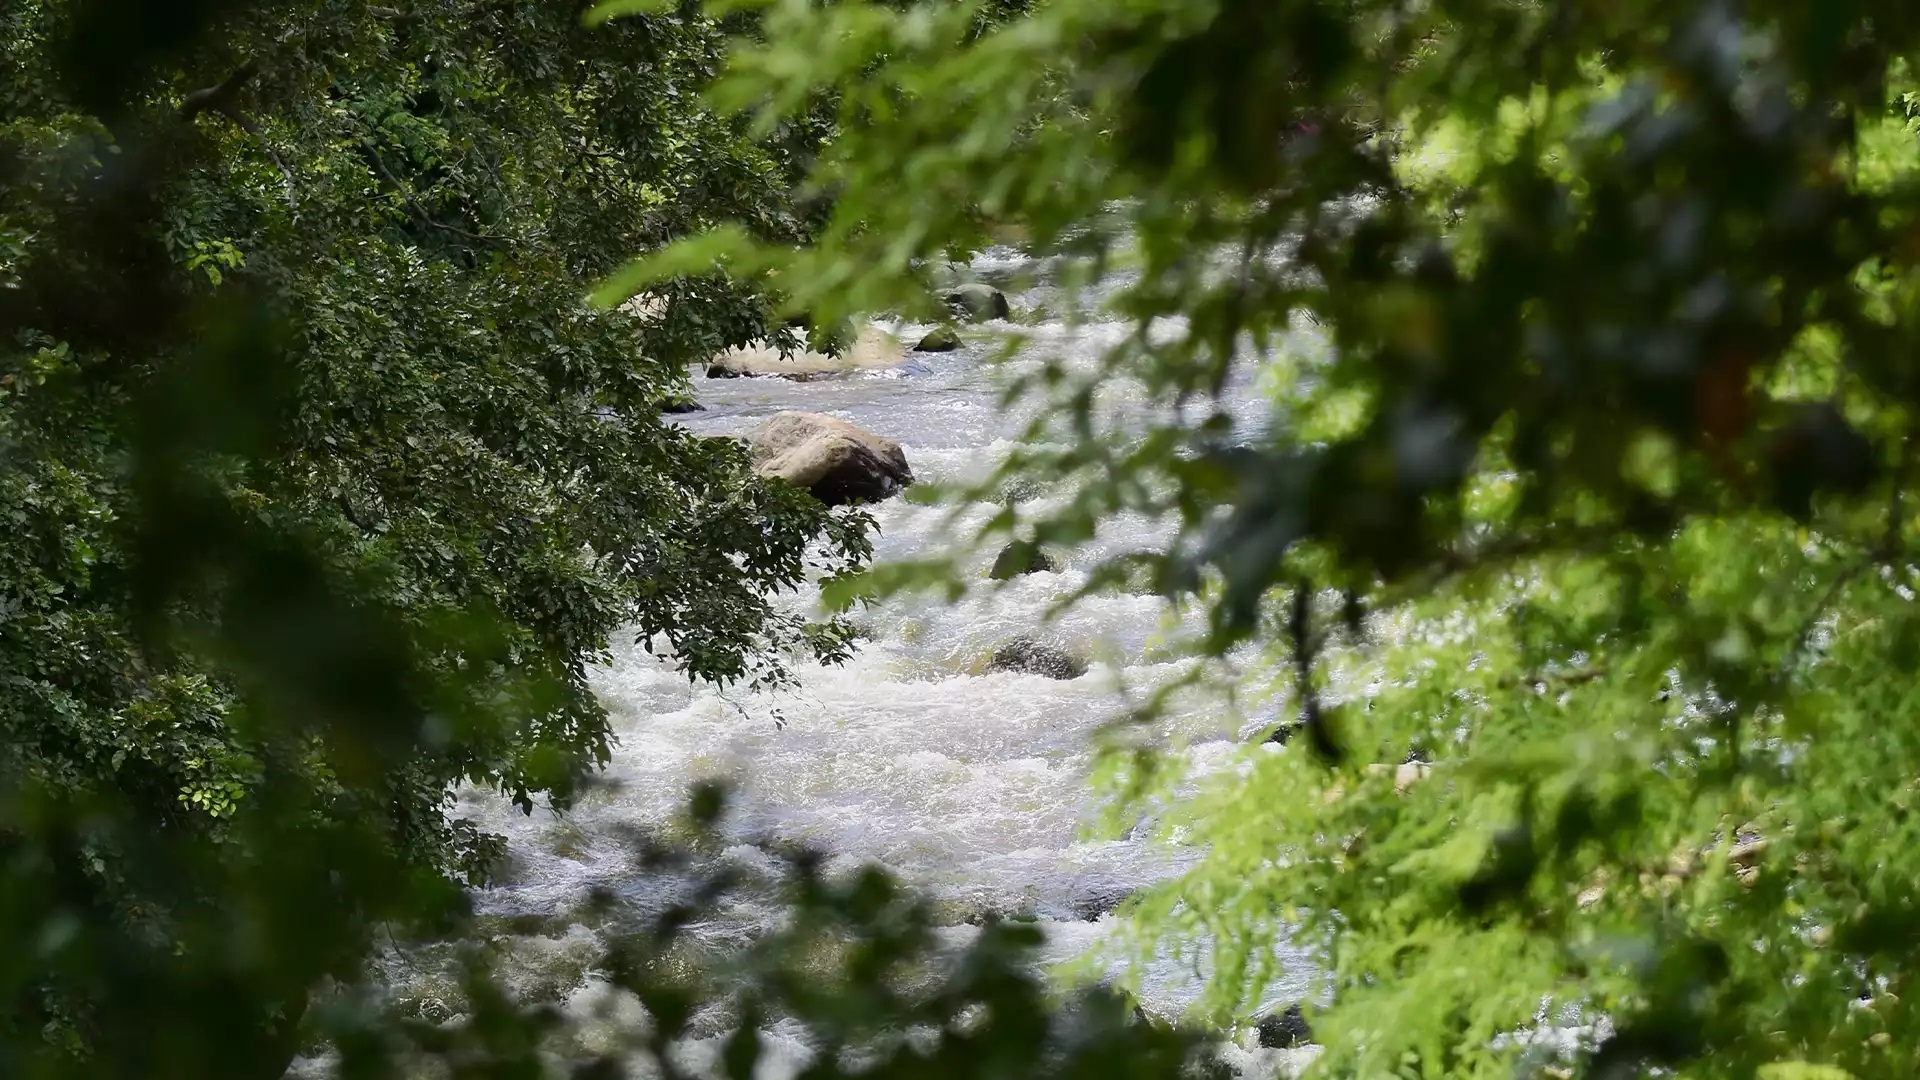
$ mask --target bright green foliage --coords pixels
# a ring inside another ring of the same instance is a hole
[[[1294,934],[1324,954],[1331,1008],[1314,1016],[1326,1076],[1683,1075],[1907,1076],[1920,1067],[1920,1027],[1911,1011],[1916,745],[1910,446],[1920,374],[1920,153],[1909,117],[1920,13],[1903,3],[1199,0],[1056,0],[981,36],[970,5],[772,2],[714,94],[769,128],[831,87],[842,127],[813,174],[838,199],[815,244],[799,254],[721,232],[640,262],[622,283],[714,265],[779,274],[809,311],[913,306],[916,267],[980,243],[988,222],[1009,221],[1088,278],[1127,269],[1111,308],[1136,329],[1095,372],[1056,364],[1035,388],[1056,405],[1012,468],[1072,479],[1078,498],[1039,521],[1010,508],[994,525],[1044,544],[1074,543],[1123,510],[1172,517],[1178,542],[1141,560],[1167,592],[1206,604],[1209,656],[1252,641],[1271,651],[1275,703],[1301,733],[1209,783],[1177,821],[1207,852],[1198,869],[1137,906],[1145,938],[1213,952],[1216,1010],[1244,1015],[1268,980],[1267,945]],[[1210,404],[1238,366],[1256,366],[1276,394],[1270,422],[1248,431]],[[1131,439],[1108,439],[1100,390],[1125,378],[1168,406]],[[1565,1063],[1514,1038],[1569,1007],[1596,1021]],[[1114,772],[1134,795],[1166,791],[1180,772],[1150,754],[1119,753]],[[1427,774],[1394,769],[1415,748],[1434,760]],[[925,582],[923,567],[875,583]]]
[[[809,228],[788,194],[816,132],[804,122],[758,141],[697,104],[725,36],[710,19],[666,17],[590,32],[569,4],[455,0],[390,6],[338,0],[254,4],[21,0],[0,8],[0,624],[0,1075],[271,1076],[284,1064],[306,992],[324,975],[353,977],[377,919],[418,926],[459,912],[454,879],[481,881],[500,843],[444,813],[461,781],[562,804],[609,751],[608,722],[585,677],[616,631],[665,636],[693,678],[777,680],[784,649],[841,654],[847,631],[776,612],[769,595],[866,558],[865,520],[752,476],[740,447],[661,424],[660,406],[687,393],[685,361],[769,332],[765,299],[712,276],[675,283],[667,316],[648,326],[582,304],[588,285],[627,254],[718,220],[746,219],[763,239],[793,243]]]

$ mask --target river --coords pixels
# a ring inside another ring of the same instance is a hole
[[[1135,831],[1118,837],[1089,831],[1099,799],[1088,780],[1098,734],[1123,709],[1123,686],[1140,693],[1180,674],[1184,662],[1165,643],[1181,624],[1158,597],[1121,594],[1087,599],[1049,621],[1047,612],[1084,582],[1086,567],[1107,555],[1152,544],[1165,535],[1149,522],[1117,521],[1055,571],[1032,574],[949,605],[938,599],[895,599],[864,614],[869,638],[845,666],[802,665],[797,690],[771,695],[697,687],[636,641],[622,641],[595,683],[613,718],[618,744],[605,784],[568,815],[521,815],[493,797],[468,792],[461,811],[509,837],[511,865],[503,883],[477,896],[484,913],[542,920],[543,929],[514,942],[512,978],[565,994],[590,991],[597,930],[567,920],[599,888],[642,910],[658,904],[659,881],[637,865],[629,836],[661,828],[680,812],[694,780],[724,778],[736,793],[727,826],[743,843],[726,857],[751,860],[748,837],[810,844],[845,866],[877,861],[932,897],[957,937],[986,913],[1027,913],[1046,926],[1049,962],[1079,957],[1116,929],[1111,908],[1129,893],[1178,872],[1192,853]],[[792,409],[836,415],[902,444],[918,480],[976,479],[996,464],[1025,426],[1029,414],[1001,408],[1001,391],[1010,373],[1053,356],[1070,366],[1088,363],[1127,330],[1117,322],[1076,323],[1031,313],[1067,306],[1045,269],[1001,248],[974,261],[974,275],[1009,284],[1018,329],[1030,340],[1008,364],[993,363],[997,345],[980,335],[952,354],[914,355],[904,367],[804,382],[773,378],[697,379],[694,390],[705,411],[674,418],[702,434],[743,434],[775,412]],[[971,506],[956,534],[947,508],[894,499],[876,507],[878,560],[944,551],[995,509]],[[1225,715],[1216,702],[1197,698],[1163,716],[1152,736],[1216,764],[1238,754],[1255,721]],[[995,648],[1020,635],[1036,637],[1092,662],[1085,676],[1066,681],[984,670]],[[1198,973],[1189,964],[1165,958],[1138,973],[1143,1003],[1155,1013],[1176,1014],[1195,997]],[[719,940],[747,934],[773,913],[748,901],[699,931]],[[1229,394],[1229,407],[1248,426],[1260,425],[1266,411],[1244,378]],[[1304,994],[1307,963],[1297,956],[1271,1000],[1294,1000]],[[1242,1071],[1269,1075],[1283,1060],[1235,1050]],[[1115,388],[1115,416],[1129,412],[1128,390]],[[989,550],[968,571],[985,586]],[[810,608],[817,598],[807,593],[789,601]]]

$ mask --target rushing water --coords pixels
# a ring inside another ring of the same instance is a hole
[[[540,812],[528,818],[486,796],[470,795],[463,810],[509,837],[512,868],[505,883],[479,896],[484,911],[561,921],[598,888],[644,908],[661,886],[638,867],[626,836],[671,822],[696,779],[725,778],[736,793],[729,826],[741,836],[807,843],[844,864],[878,861],[933,898],[958,935],[982,914],[1025,912],[1044,921],[1052,961],[1082,954],[1115,929],[1109,910],[1125,895],[1178,871],[1190,854],[1140,838],[1096,838],[1088,830],[1096,799],[1088,778],[1097,732],[1122,709],[1121,687],[1146,690],[1180,673],[1181,661],[1164,647],[1172,616],[1158,598],[1117,594],[1083,601],[1050,621],[1047,612],[1080,584],[1091,561],[1159,539],[1146,523],[1117,522],[1056,572],[1036,573],[949,606],[937,600],[891,600],[866,616],[872,632],[850,664],[802,667],[797,691],[769,695],[698,687],[636,642],[623,642],[596,684],[613,717],[618,742],[607,785],[564,819]],[[757,377],[696,382],[705,411],[679,419],[701,433],[742,434],[781,409],[836,415],[902,444],[917,478],[941,482],[976,478],[994,466],[1026,423],[999,405],[1008,370],[989,361],[994,344],[974,340],[957,353],[915,356],[902,368],[806,382]],[[877,559],[923,555],[967,538],[950,532],[949,508],[892,500],[877,508]],[[1190,747],[1199,760],[1226,760],[1244,734],[1218,708],[1196,701],[1165,716],[1155,736]],[[1018,636],[1033,636],[1092,661],[1087,675],[1068,681],[983,670],[996,647]],[[1011,368],[1048,354],[1088,362],[1124,331],[1117,323],[1070,326],[1043,320],[1020,327],[1032,342]],[[526,979],[591,979],[567,965],[592,953],[593,931],[578,926],[521,943]],[[1169,960],[1139,974],[1149,1009],[1177,1013],[1199,989],[1193,970]],[[714,936],[748,933],[772,912],[747,903],[704,932]],[[979,260],[974,270],[991,280],[1029,269],[1004,250]],[[1013,295],[1016,309],[1059,300],[1045,283]],[[1230,404],[1251,423],[1265,413],[1252,393],[1241,388]],[[1244,1068],[1276,1064],[1271,1055],[1242,1055]],[[994,508],[981,506],[959,528],[974,529]],[[1300,995],[1298,980],[1276,989],[1276,999]],[[748,860],[754,850],[743,844],[728,856]],[[984,560],[970,571],[985,583]]]

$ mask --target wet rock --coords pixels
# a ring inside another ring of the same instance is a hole
[[[439,998],[430,996],[403,1000],[399,1010],[402,1016],[434,1025],[444,1025],[459,1015],[458,1011]]]
[[[678,398],[669,400],[662,405],[662,412],[666,414],[683,414],[706,411],[705,406],[690,398]]]
[[[1074,916],[1084,922],[1094,922],[1114,911],[1134,893],[1133,889],[1115,884],[1105,884],[1092,887],[1069,899],[1069,906]]]
[[[1026,540],[1015,540],[1002,549],[996,558],[990,571],[990,579],[1003,582],[1024,575],[1040,572],[1058,572],[1059,565],[1034,542]]]
[[[757,474],[778,478],[807,490],[829,506],[884,500],[914,481],[901,446],[846,421],[819,414],[784,411],[765,421],[751,436],[751,449]]]
[[[1295,1004],[1287,1007],[1284,1011],[1267,1015],[1257,1023],[1258,1046],[1270,1049],[1291,1049],[1310,1044],[1312,1040],[1312,1032],[1300,1005]]]
[[[944,299],[955,314],[974,322],[983,322],[995,319],[1008,319],[1011,314],[1011,307],[1004,293],[992,286],[977,282],[969,282],[954,286],[945,293]]]
[[[1008,918],[1008,913],[995,905],[991,900],[974,896],[939,899],[932,903],[931,922],[937,926],[982,926]]]
[[[1013,505],[1039,498],[1046,493],[1039,481],[1032,477],[1024,474],[1018,474],[1007,479],[1000,487],[995,496],[996,500],[1003,505]]]
[[[547,929],[548,920],[542,915],[535,913],[519,913],[507,917],[506,924],[508,931],[515,935],[526,936],[538,935]]]
[[[1038,675],[1055,680],[1069,680],[1081,677],[1089,669],[1085,662],[1061,649],[1024,637],[1013,640],[997,649],[987,667],[987,672],[1009,672]]]
[[[961,347],[961,341],[956,331],[949,327],[938,327],[925,335],[914,347],[914,351],[925,353],[942,353],[956,350]]]

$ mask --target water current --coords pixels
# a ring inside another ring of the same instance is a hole
[[[1085,600],[1049,621],[1047,611],[1081,585],[1092,562],[1163,538],[1150,523],[1118,521],[1053,571],[1032,574],[950,605],[938,599],[888,601],[864,616],[871,632],[849,664],[802,667],[797,690],[763,694],[693,686],[670,664],[628,639],[595,679],[619,737],[606,785],[566,816],[522,814],[486,795],[469,794],[462,811],[510,838],[511,868],[504,883],[477,897],[484,912],[543,917],[558,926],[598,888],[644,908],[659,885],[637,865],[627,834],[659,828],[683,810],[690,785],[702,778],[725,779],[736,795],[728,827],[739,835],[811,844],[844,865],[878,862],[933,898],[958,937],[986,913],[1024,913],[1046,928],[1048,962],[1081,956],[1116,929],[1111,908],[1128,893],[1177,873],[1193,853],[1139,836],[1102,837],[1089,831],[1097,796],[1088,781],[1096,735],[1123,707],[1122,685],[1139,692],[1179,675],[1183,662],[1162,644],[1177,624],[1163,600],[1121,593]],[[702,411],[675,419],[702,434],[744,434],[774,412],[799,409],[838,416],[902,444],[918,479],[953,482],[983,476],[1014,443],[1028,417],[1000,404],[1008,376],[1051,355],[1068,364],[1089,363],[1127,330],[1115,322],[1076,323],[1033,313],[1064,304],[1042,268],[997,249],[971,267],[982,280],[1007,282],[1027,345],[1006,365],[989,362],[997,346],[982,334],[954,353],[911,356],[903,367],[806,382],[774,378],[695,379]],[[893,499],[876,508],[878,560],[947,550],[996,508],[978,505],[955,533],[946,508]],[[1197,760],[1224,762],[1241,749],[1247,725],[1198,700],[1161,718],[1155,737],[1188,747]],[[585,994],[592,976],[568,965],[593,954],[595,930],[579,924],[519,942],[526,979],[578,979]],[[1034,637],[1091,661],[1086,675],[1068,681],[984,670],[995,648],[1020,635]],[[1148,1009],[1175,1015],[1197,995],[1198,976],[1191,964],[1167,958],[1136,974]],[[748,903],[702,931],[717,937],[748,934],[770,913]],[[1259,396],[1243,384],[1230,392],[1228,408],[1254,427],[1265,417]],[[1282,1063],[1269,1053],[1237,1051],[1243,1071],[1266,1076]],[[1304,991],[1304,963],[1294,963],[1272,1000],[1297,999]],[[756,850],[744,844],[727,856],[750,860]],[[818,600],[808,593],[789,600],[806,608]],[[984,584],[985,560],[969,569]]]

